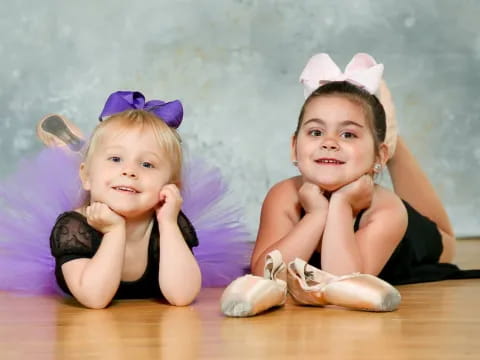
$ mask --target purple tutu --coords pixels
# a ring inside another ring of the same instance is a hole
[[[49,239],[51,230],[59,214],[79,207],[85,198],[78,174],[81,159],[78,154],[55,149],[45,149],[38,154],[22,162],[14,174],[0,182],[0,290],[29,294],[44,294],[61,293],[56,283],[54,272],[55,264],[54,259],[50,252]],[[240,222],[241,210],[228,202],[227,187],[218,168],[209,165],[205,162],[196,160],[186,164],[184,171],[182,194],[184,200],[182,210],[195,227],[200,245],[193,250],[202,271],[202,287],[219,287],[226,286],[237,277],[246,273],[251,249],[250,234]]]

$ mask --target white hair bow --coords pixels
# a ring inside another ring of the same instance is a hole
[[[374,94],[379,87],[382,77],[384,68],[383,64],[378,64],[373,57],[365,53],[357,53],[348,64],[343,73],[333,61],[327,53],[320,53],[315,55],[309,60],[300,77],[300,81],[304,87],[304,94],[306,98],[320,86],[333,81],[347,81],[368,91],[369,93]]]

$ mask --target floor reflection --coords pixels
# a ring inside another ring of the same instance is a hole
[[[58,358],[74,358],[76,353],[81,358],[118,359],[146,358],[159,359],[193,359],[197,357],[201,340],[201,324],[197,311],[192,307],[175,307],[154,302],[149,303],[144,301],[139,307],[139,301],[125,301],[103,310],[77,309],[68,312],[64,310],[59,316],[59,328],[56,353]]]
[[[254,318],[238,319],[225,318],[222,323],[222,332],[225,349],[225,354],[231,353],[240,354],[247,359],[251,355],[268,357],[274,354],[279,354],[309,356],[326,356],[341,359],[355,358],[359,351],[363,351],[368,347],[367,353],[371,353],[371,347],[375,347],[379,353],[386,352],[394,345],[401,333],[402,322],[392,313],[387,314],[352,311],[338,308],[302,307],[288,304],[285,308],[276,310]],[[343,343],[345,333],[349,334],[349,340]],[[249,344],[246,348],[240,344]],[[351,337],[352,331],[356,336]]]
[[[49,297],[18,295],[2,292],[0,292],[0,359],[4,360],[33,358],[41,360],[55,358],[54,347],[57,329],[56,313],[58,304],[58,297]]]

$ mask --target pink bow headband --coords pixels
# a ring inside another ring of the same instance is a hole
[[[383,64],[378,64],[373,57],[365,53],[359,53],[355,55],[346,67],[344,72],[335,64],[328,54],[324,53],[320,53],[315,55],[309,60],[300,77],[300,81],[304,87],[304,94],[306,98],[320,86],[333,81],[347,81],[368,91],[369,93],[374,94],[379,87],[382,77],[384,68]]]

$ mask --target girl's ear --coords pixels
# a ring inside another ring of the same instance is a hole
[[[297,138],[295,134],[293,134],[291,140],[291,153],[290,155],[292,163],[294,163],[297,161],[296,152],[296,146]]]
[[[383,169],[384,166],[385,168],[386,163],[388,160],[388,154],[389,154],[388,150],[388,146],[384,143],[382,143],[379,148],[378,156],[377,157],[376,162],[381,164]]]
[[[83,189],[90,192],[91,186],[88,175],[87,170],[85,163],[81,163],[79,171],[80,178],[82,183]]]

